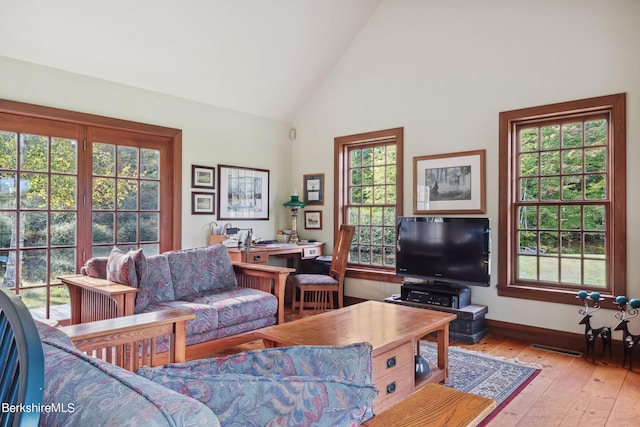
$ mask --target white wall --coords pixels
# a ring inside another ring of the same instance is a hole
[[[482,0],[385,0],[369,22],[295,121],[298,136],[293,149],[293,181],[300,180],[303,174],[324,172],[327,178],[324,211],[324,229],[315,236],[331,241],[333,225],[333,137],[402,126],[405,130],[404,215],[412,215],[412,157],[417,156],[481,149],[487,151],[487,215],[493,219],[493,272],[501,255],[497,251],[498,180],[498,113],[502,111],[623,92],[627,92],[628,224],[628,297],[640,297],[640,268],[639,260],[640,226],[635,219],[640,203],[634,184],[640,182],[640,169],[636,166],[640,158],[640,91],[640,2],[632,0],[538,0],[534,1]],[[473,303],[489,305],[489,319],[575,332],[582,332],[576,306],[527,301],[497,296],[495,273],[491,288],[473,288]],[[399,291],[399,286],[376,282],[347,279],[346,295],[379,300]],[[594,320],[612,323],[613,311],[601,311]]]
[[[288,200],[291,193],[291,143],[289,139],[289,124],[156,93],[15,60],[0,56],[0,98],[87,113],[181,129],[183,133],[182,196],[182,248],[202,246],[206,244],[206,225],[216,219],[211,215],[191,215],[191,164],[214,166],[221,164],[270,169],[270,221],[232,221],[233,225],[243,228],[253,227],[256,236],[274,238],[275,230],[288,224],[289,216],[282,203]]]

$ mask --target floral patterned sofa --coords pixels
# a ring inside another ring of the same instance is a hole
[[[38,325],[44,352],[45,374],[44,397],[40,422],[42,426],[211,426],[251,425],[306,426],[356,426],[372,416],[372,402],[376,392],[371,383],[371,345],[355,344],[343,347],[327,347],[305,346],[259,350],[220,358],[206,359],[151,368],[143,367],[134,373],[79,352],[62,331],[43,324]]]
[[[196,317],[187,323],[187,346],[205,343],[225,337],[230,337],[275,324],[283,312],[284,282],[290,270],[276,267],[248,265],[242,266],[232,265],[226,246],[219,244],[202,248],[177,250],[146,257],[141,250],[126,252],[114,248],[108,258],[100,257],[89,259],[81,269],[81,274],[95,278],[103,279],[137,288],[134,311],[126,314],[145,313],[173,308],[191,309]],[[272,292],[253,288],[251,279],[239,284],[239,268],[247,275],[249,269],[269,269],[279,269],[281,287],[276,282]],[[63,282],[73,287],[74,277],[63,277]],[[166,343],[159,343],[158,352],[166,348]],[[72,313],[75,305],[72,300]]]

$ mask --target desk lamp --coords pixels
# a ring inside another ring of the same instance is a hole
[[[290,238],[290,242],[296,244],[300,241],[297,232],[297,218],[298,212],[306,205],[301,201],[299,200],[298,195],[294,193],[290,198],[292,199],[282,204],[291,210],[292,222],[291,229],[292,227],[292,233]]]

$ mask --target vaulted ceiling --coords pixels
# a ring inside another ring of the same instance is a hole
[[[0,55],[217,106],[284,121],[291,121],[297,111],[303,106],[367,22],[382,0],[106,0],[0,0]]]

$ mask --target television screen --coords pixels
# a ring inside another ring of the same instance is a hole
[[[397,224],[396,271],[399,276],[414,278],[436,284],[442,282],[452,284],[484,286],[490,286],[490,222],[488,218],[454,218],[432,217],[399,217]]]

